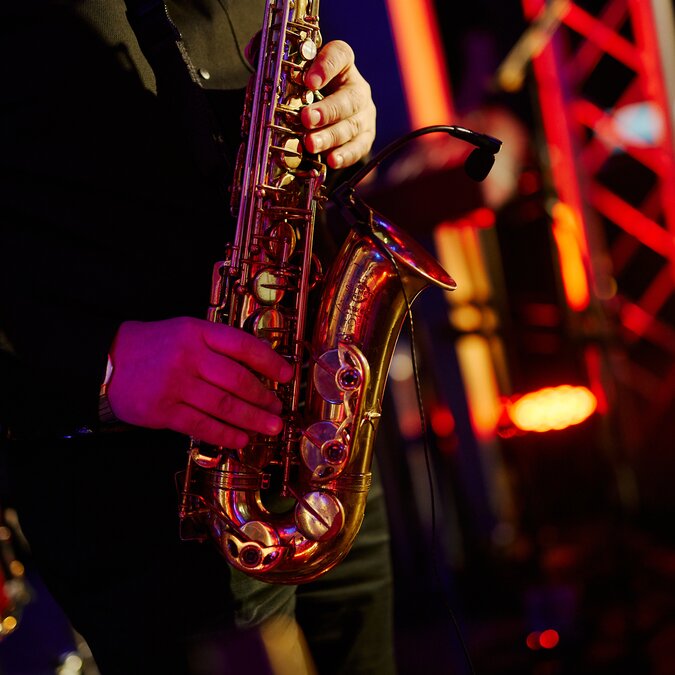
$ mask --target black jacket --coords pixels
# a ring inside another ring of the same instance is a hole
[[[96,422],[98,389],[105,369],[106,355],[119,324],[126,320],[155,320],[180,315],[205,316],[212,264],[220,257],[231,226],[226,198],[227,172],[205,176],[190,158],[189,141],[156,95],[154,77],[125,18],[123,0],[46,1],[28,0],[22,3],[1,3],[0,21],[0,422],[28,434],[61,434]],[[235,90],[244,86],[251,72],[242,51],[261,23],[261,0],[183,1],[168,2],[170,13],[181,31],[196,67],[205,75],[204,85],[211,90]],[[239,94],[218,96],[230,147],[238,144],[241,103]]]

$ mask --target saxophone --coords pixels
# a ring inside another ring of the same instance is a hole
[[[362,522],[370,483],[373,444],[380,416],[381,401],[392,354],[409,302],[429,283],[451,290],[455,282],[421,247],[372,210],[366,227],[352,229],[331,268],[324,275],[313,251],[314,219],[325,197],[326,165],[303,149],[300,110],[317,96],[303,85],[303,75],[321,47],[317,0],[268,0],[264,17],[256,74],[250,80],[242,121],[243,142],[237,159],[231,204],[238,221],[234,241],[227,245],[224,259],[215,264],[208,319],[244,329],[267,341],[296,368],[289,384],[266,383],[282,400],[284,427],[278,438],[256,434],[244,449],[217,448],[191,438],[180,506],[181,536],[185,539],[213,538],[230,565],[265,582],[294,583],[308,582],[328,571],[347,554]],[[319,293],[315,316],[310,322],[309,298]]]

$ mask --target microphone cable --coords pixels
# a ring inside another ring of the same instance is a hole
[[[502,143],[499,139],[458,126],[435,125],[422,128],[409,133],[388,145],[349,179],[333,190],[330,198],[340,209],[351,225],[367,232],[373,232],[372,224],[373,210],[355,194],[355,188],[361,180],[393,153],[413,139],[431,133],[444,132],[454,137],[474,145],[474,149],[464,162],[466,174],[475,181],[481,181],[486,178],[494,163],[496,153],[500,150]],[[416,340],[411,301],[406,291],[402,274],[395,256],[380,240],[378,236],[373,236],[374,240],[380,242],[380,247],[393,265],[400,283],[406,307],[410,336],[410,351],[424,453],[426,473],[429,486],[430,504],[432,568],[445,607],[450,617],[470,675],[475,675],[475,669],[464,637],[445,590],[439,567],[437,531],[436,499],[431,462],[427,423],[423,402],[418,360],[415,347]]]
[[[423,401],[418,361],[415,346],[416,342],[414,324],[412,312],[412,305],[405,291],[404,284],[396,262],[390,254],[389,259],[393,262],[400,281],[406,305],[410,337],[410,351],[412,366],[424,453],[425,464],[430,498],[431,555],[433,572],[440,590],[441,597],[446,610],[450,617],[457,638],[460,644],[470,675],[476,675],[473,663],[467,645],[455,614],[450,603],[439,567],[439,550],[437,538],[436,499],[433,477],[427,424]]]
[[[493,137],[467,128],[454,125],[432,125],[412,131],[397,139],[386,146],[346,181],[334,189],[331,195],[331,200],[341,207],[349,207],[348,202],[353,194],[356,186],[375,168],[391,155],[405,145],[416,138],[432,133],[446,133],[453,137],[475,146],[475,148],[467,158],[464,164],[465,171],[469,177],[478,182],[483,181],[489,173],[495,161],[495,156],[501,148],[502,141]]]

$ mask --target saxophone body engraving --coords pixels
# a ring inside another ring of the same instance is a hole
[[[238,220],[234,242],[227,247],[225,259],[215,265],[208,318],[242,328],[267,341],[295,367],[295,377],[286,385],[270,383],[283,403],[284,429],[278,437],[254,435],[246,449],[232,450],[191,440],[180,509],[181,531],[183,538],[214,538],[229,564],[265,582],[300,583],[318,577],[339,562],[349,550],[362,522],[370,483],[373,446],[389,363],[410,300],[431,283],[451,290],[455,283],[422,248],[374,212],[365,231],[352,230],[327,274],[323,274],[312,252],[315,214],[324,198],[325,164],[303,149],[299,111],[316,95],[303,85],[303,74],[321,46],[317,0],[269,0],[266,9],[256,76],[251,82],[243,117],[244,142],[238,157],[231,203]],[[308,307],[311,294],[319,294],[315,319],[311,328]]]

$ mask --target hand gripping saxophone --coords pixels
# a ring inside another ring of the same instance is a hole
[[[209,319],[244,329],[267,341],[295,367],[295,376],[287,386],[269,382],[283,403],[284,429],[278,437],[254,435],[246,448],[236,450],[210,446],[192,438],[181,503],[181,529],[183,538],[213,537],[230,565],[266,582],[297,583],[312,580],[336,565],[347,553],[362,523],[371,477],[372,451],[390,359],[410,300],[430,282],[450,290],[456,284],[423,249],[372,212],[365,232],[352,230],[331,269],[323,276],[312,250],[315,214],[323,199],[326,168],[319,158],[304,151],[299,111],[316,96],[304,86],[302,76],[322,45],[318,22],[318,0],[270,0],[266,8],[256,75],[250,82],[243,118],[244,139],[237,162],[231,203],[238,220],[234,242],[226,247],[225,260],[215,264]],[[320,293],[312,329],[309,325],[308,300],[314,293]]]

